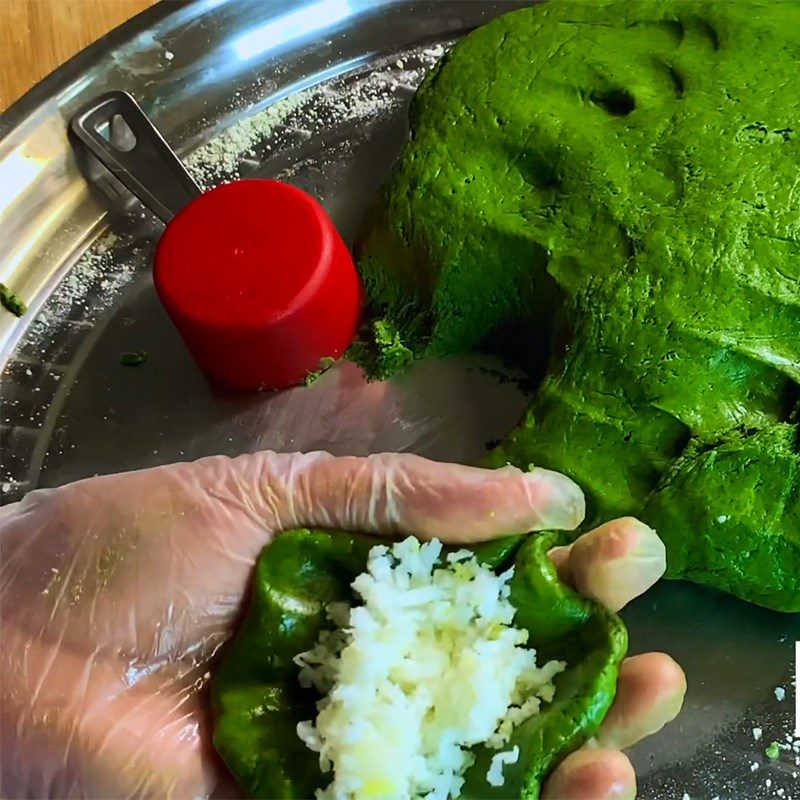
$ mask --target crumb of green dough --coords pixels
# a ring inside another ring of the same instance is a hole
[[[344,357],[360,365],[371,379],[384,380],[404,371],[415,357],[414,353],[403,341],[401,332],[394,322],[386,319],[378,319],[373,321],[367,338],[359,338],[351,344]]]
[[[148,359],[149,353],[146,351],[140,350],[138,351],[132,351],[122,354],[120,361],[121,364],[127,366],[138,366],[144,363]]]
[[[780,753],[779,746],[777,742],[774,741],[766,748],[765,753],[766,757],[771,760],[775,760],[778,759]]]
[[[315,382],[321,375],[336,363],[336,359],[329,356],[325,356],[320,359],[318,368],[314,371],[308,373],[304,381],[304,385],[309,386]]]
[[[18,317],[21,317],[27,310],[27,305],[18,295],[10,291],[5,284],[0,283],[0,304],[8,311]]]

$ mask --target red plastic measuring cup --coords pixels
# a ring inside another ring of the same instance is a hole
[[[170,223],[159,241],[155,256],[154,277],[157,293],[199,365],[206,373],[236,388],[285,387],[302,382],[309,372],[317,369],[322,357],[340,357],[354,336],[360,319],[361,289],[350,253],[321,205],[308,194],[288,184],[270,180],[242,180],[212,189],[191,202]]]

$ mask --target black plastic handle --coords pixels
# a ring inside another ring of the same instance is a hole
[[[122,91],[112,91],[102,95],[79,109],[70,120],[70,130],[114,176],[148,208],[166,224],[186,205],[201,193],[201,189],[188,172],[159,132],[131,95]]]

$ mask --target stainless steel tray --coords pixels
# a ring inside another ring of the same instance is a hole
[[[280,450],[323,448],[337,453],[362,453],[385,449],[412,450],[438,458],[469,461],[482,455],[485,443],[509,430],[525,403],[511,382],[501,384],[477,361],[424,365],[396,384],[366,386],[354,368],[335,369],[308,388],[244,397],[215,395],[198,373],[156,299],[149,274],[153,244],[161,231],[158,222],[124,196],[117,199],[112,212],[87,188],[66,138],[66,119],[83,101],[110,88],[132,91],[205,185],[238,175],[279,176],[319,195],[348,239],[403,141],[407,102],[419,80],[448,44],[471,28],[525,3],[470,0],[325,0],[294,2],[247,0],[199,0],[190,4],[162,3],[106,37],[45,80],[4,115],[0,155],[0,278],[24,297],[31,308],[22,320],[0,314],[0,355],[3,365],[1,501],[10,502],[36,486],[53,486],[85,476],[199,457],[268,447]],[[800,796],[796,753],[783,754],[776,764],[764,758],[764,747],[793,730],[792,642],[800,637],[800,615],[777,615],[689,585],[664,582],[626,611],[633,651],[667,650],[685,666],[691,688],[680,721],[633,749],[642,799],[715,798],[731,800]],[[127,368],[118,363],[123,352],[136,349],[151,353],[143,367]],[[775,687],[785,688],[786,699],[777,701]]]

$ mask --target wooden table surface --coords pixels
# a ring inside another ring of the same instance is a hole
[[[154,4],[158,0],[0,0],[0,109],[6,108],[46,75],[83,48],[140,11]]]

